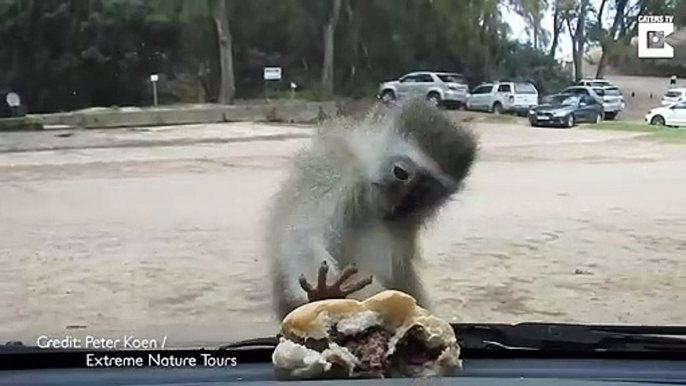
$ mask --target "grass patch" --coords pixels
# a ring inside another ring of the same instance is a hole
[[[661,126],[654,126],[646,123],[636,122],[614,121],[604,121],[598,124],[588,125],[586,127],[591,129],[606,130],[613,130],[646,133],[645,139],[674,143],[681,143],[686,144],[686,128],[673,128]]]
[[[450,113],[453,113],[455,117],[461,121],[465,122],[492,123],[516,123],[522,119],[515,115],[509,114],[496,114],[480,112],[468,111],[462,111],[446,110]]]
[[[0,132],[7,131],[36,131],[43,130],[43,126],[40,120],[32,117],[17,117],[15,118],[0,118]]]

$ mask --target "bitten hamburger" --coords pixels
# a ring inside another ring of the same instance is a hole
[[[401,292],[388,290],[362,301],[347,299],[323,300],[306,304],[288,314],[281,324],[280,341],[271,358],[278,378],[285,379],[342,378],[429,377],[451,375],[454,371],[461,368],[460,351],[454,331],[448,323],[432,315],[426,310],[418,306],[412,296]]]

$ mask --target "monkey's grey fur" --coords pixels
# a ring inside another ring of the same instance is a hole
[[[338,275],[345,266],[355,263],[361,274],[371,274],[375,283],[386,289],[397,289],[413,295],[421,306],[431,308],[413,263],[419,258],[418,237],[420,230],[461,187],[473,164],[478,148],[476,136],[449,119],[440,111],[421,100],[413,100],[383,111],[378,110],[359,122],[342,120],[322,126],[313,138],[312,146],[295,154],[290,174],[274,198],[272,212],[268,220],[266,236],[266,252],[271,263],[273,294],[277,316],[283,318],[287,313],[308,301],[307,293],[301,288],[298,278],[302,274],[315,281],[318,267],[327,260],[331,275]]]

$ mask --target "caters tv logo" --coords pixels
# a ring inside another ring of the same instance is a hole
[[[640,15],[638,21],[638,58],[663,59],[674,58],[674,50],[672,46],[666,43],[665,39],[674,32],[673,16],[647,15]]]

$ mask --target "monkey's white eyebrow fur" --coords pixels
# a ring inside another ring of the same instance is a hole
[[[397,156],[408,156],[419,166],[444,176],[443,178],[452,182],[451,178],[446,175],[432,158],[420,150],[420,147],[411,140],[403,137],[396,131],[393,121],[387,117],[381,123],[368,120],[361,123],[359,127],[352,129],[345,139],[350,150],[354,153],[356,158],[360,163],[360,167],[371,181],[378,181],[383,178],[385,171],[381,166],[388,165],[386,161]]]

